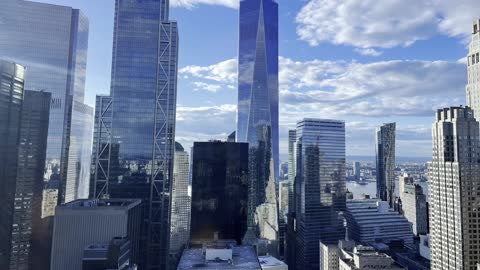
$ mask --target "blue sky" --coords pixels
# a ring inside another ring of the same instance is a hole
[[[374,155],[374,128],[385,122],[397,122],[397,156],[427,157],[431,155],[431,128],[435,109],[445,106],[465,104],[466,67],[464,63],[473,20],[480,17],[480,5],[474,0],[384,0],[278,0],[280,9],[280,114],[281,154],[285,157],[287,129],[294,127],[297,120],[306,117],[337,119],[345,120],[347,125],[347,155]],[[188,148],[193,141],[222,138],[235,129],[236,91],[236,60],[238,44],[238,0],[172,0],[171,18],[179,23],[180,47],[177,122],[177,139]],[[65,5],[81,9],[90,18],[90,32],[87,77],[87,102],[93,106],[95,95],[109,93],[114,0],[40,0],[44,2]]]

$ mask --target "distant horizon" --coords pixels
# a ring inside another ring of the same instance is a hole
[[[426,157],[418,156],[410,156],[412,157],[404,156],[397,156],[396,159],[396,163],[416,162],[417,164],[418,162],[425,163],[431,161],[432,157],[424,156]],[[373,155],[370,156],[366,155],[346,155],[346,159],[347,163],[353,162],[356,161],[366,161],[370,161],[374,162],[375,160],[375,156]],[[288,161],[288,157],[281,156],[281,163],[289,162]]]

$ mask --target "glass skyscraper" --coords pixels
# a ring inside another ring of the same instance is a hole
[[[26,68],[13,62],[5,61],[0,59],[0,147],[1,151],[0,158],[0,240],[0,269],[9,269],[12,239],[15,194],[16,188],[16,179],[18,164],[18,144],[20,140],[20,125],[22,108],[24,97],[24,89],[25,69]]]
[[[214,240],[214,233],[218,233],[219,239],[229,239],[236,240],[239,245],[247,229],[248,181],[248,143],[242,143],[213,141],[211,142],[195,142],[192,154],[192,198],[191,221],[191,240]]]
[[[295,262],[290,261],[289,266],[297,270],[307,270],[319,269],[319,242],[330,244],[337,244],[339,240],[344,239],[345,233],[343,223],[343,212],[346,206],[346,185],[345,164],[346,160],[345,153],[346,144],[345,139],[345,122],[334,120],[305,119],[297,123],[296,139],[296,172],[294,198],[295,223],[295,243],[288,244],[287,248],[295,251]]]
[[[395,175],[394,171],[396,166],[395,159],[395,137],[396,123],[388,123],[390,124],[385,124],[376,130],[376,141],[375,145],[376,149],[376,170],[377,198],[383,201],[387,201],[390,207],[394,209],[395,199]]]
[[[52,102],[50,112],[47,157],[44,180],[49,183],[49,188],[58,189],[58,202],[63,203],[75,199],[80,195],[86,196],[84,191],[87,187],[89,178],[88,172],[90,168],[90,151],[84,151],[91,148],[91,142],[93,109],[84,104],[85,82],[88,42],[89,22],[80,10],[69,7],[19,0],[4,0],[0,12],[1,21],[0,28],[0,51],[4,57],[26,66],[28,73],[28,79],[25,83],[25,89],[52,93]]]
[[[13,218],[11,255],[10,260],[10,269],[20,270],[21,269],[36,269],[34,262],[30,259],[33,253],[31,248],[32,236],[36,234],[36,230],[41,221],[43,178],[46,155],[49,120],[49,114],[51,98],[51,94],[46,92],[33,91],[25,90],[20,127],[20,140],[18,146],[18,164],[15,193],[15,197]]]
[[[245,238],[250,239],[257,237],[276,242],[278,237],[278,213],[276,200],[274,183],[279,170],[278,103],[278,4],[273,0],[241,0],[240,4],[239,29],[238,89],[237,142],[249,142],[249,156],[250,192],[248,217],[249,233]]]
[[[168,0],[116,0],[115,12],[111,88],[110,96],[98,96],[94,131],[93,174],[90,192],[92,197],[99,198],[107,197],[114,198],[140,198],[143,202],[143,218],[141,244],[141,258],[138,262],[140,269],[165,269],[169,249],[170,227],[170,209],[172,188],[177,87],[178,43],[177,23],[168,19]]]
[[[45,183],[42,205],[47,206],[64,203],[85,194],[86,184],[89,180],[87,173],[90,169],[91,160],[91,153],[85,149],[91,149],[93,109],[84,103],[85,83],[89,27],[89,21],[80,10],[69,7],[21,0],[2,0],[0,11],[0,52],[4,58],[26,66],[28,77],[25,82],[25,90],[42,91],[51,93],[51,99],[46,160],[43,179]],[[42,208],[42,222],[37,224],[32,241],[32,252],[33,264],[40,269],[48,269],[49,265],[51,236],[53,208]],[[45,201],[45,199],[54,199],[57,201]]]

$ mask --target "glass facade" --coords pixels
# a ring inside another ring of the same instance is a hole
[[[176,104],[178,42],[177,23],[168,20],[168,0],[116,0],[115,11],[111,89],[110,97],[98,96],[94,134],[93,184],[90,191],[92,197],[131,198],[140,198],[143,202],[143,213],[141,257],[138,263],[141,269],[164,269],[169,249],[170,227],[170,210],[173,169]]]
[[[56,193],[57,203],[64,203],[78,195],[78,190],[88,188],[83,185],[89,181],[88,174],[79,172],[90,171],[91,152],[86,152],[79,154],[70,154],[68,150],[87,148],[90,137],[83,140],[78,140],[78,133],[91,134],[92,130],[84,130],[79,132],[77,127],[72,128],[72,123],[80,121],[88,123],[89,119],[78,120],[82,117],[89,118],[94,116],[81,113],[74,109],[76,103],[80,103],[84,106],[84,98],[89,25],[88,19],[78,10],[69,7],[19,0],[4,0],[0,9],[0,17],[3,21],[0,25],[0,51],[3,57],[21,64],[27,68],[28,76],[25,82],[25,89],[36,91],[42,91],[51,93],[51,99],[46,161],[44,172],[44,197],[55,198],[47,195],[51,193]],[[42,208],[42,222],[35,230],[32,244],[33,264],[40,268],[49,269],[51,226],[51,217],[54,213],[54,207]],[[67,195],[67,182],[78,189],[70,189]],[[41,202],[45,206],[52,206],[52,202]],[[69,164],[75,164],[76,168],[69,168]],[[84,129],[90,128],[85,124]]]
[[[248,176],[248,143],[220,142],[215,141],[213,142],[195,142],[193,147],[192,170],[192,198],[191,221],[191,238],[196,240],[203,239],[214,240],[214,232],[218,232],[218,239],[230,239],[235,240],[240,244],[247,229]]]
[[[396,166],[395,159],[395,134],[396,124],[394,123],[385,124],[376,130],[376,161],[377,193],[377,198],[383,201],[387,201],[392,209],[394,208],[395,200],[395,175],[394,171]]]
[[[52,96],[46,165],[44,179],[52,188],[59,189],[59,203],[65,203],[67,198],[73,198],[77,192],[72,190],[67,194],[66,188],[67,184],[68,164],[74,164],[81,167],[81,171],[89,170],[90,162],[90,155],[85,156],[75,155],[77,160],[71,160],[69,149],[80,148],[84,146],[72,144],[80,141],[75,139],[76,134],[71,134],[71,123],[80,117],[93,118],[92,113],[85,115],[80,115],[74,109],[74,102],[83,103],[84,97],[89,25],[88,19],[78,10],[69,7],[19,0],[7,0],[0,14],[5,23],[0,24],[0,32],[9,38],[0,38],[0,50],[6,59],[11,59],[26,66],[29,74],[25,84],[25,89],[50,92]],[[88,175],[76,175],[75,184],[88,183]],[[91,133],[91,129],[83,132]]]
[[[237,142],[249,142],[249,163],[250,193],[248,212],[249,232],[256,236],[269,240],[276,241],[278,236],[278,214],[276,198],[273,194],[275,190],[274,183],[269,183],[277,178],[279,165],[278,154],[278,98],[279,94],[278,89],[278,4],[273,0],[241,0],[240,5],[240,28],[238,72],[238,91]],[[273,189],[268,187],[273,185]]]
[[[31,254],[31,242],[33,231],[41,221],[42,198],[43,184],[43,176],[46,156],[47,140],[51,94],[46,92],[30,91],[25,91],[20,127],[20,140],[18,146],[18,165],[16,183],[14,209],[12,227],[12,241],[10,263],[10,269],[20,270],[35,269],[34,265],[29,258]]]
[[[295,204],[296,227],[295,252],[295,262],[288,264],[300,270],[313,269],[319,269],[319,242],[330,244],[337,244],[339,240],[344,239],[345,235],[343,223],[343,214],[346,202],[345,147],[345,125],[344,121],[309,119],[305,119],[297,124],[296,137],[297,135],[296,150],[297,155],[296,162],[296,173],[294,198]]]
[[[0,240],[0,269],[9,269],[12,239],[12,234],[16,185],[16,180],[18,165],[18,144],[20,140],[20,126],[22,106],[24,99],[24,89],[25,67],[12,62],[6,61],[0,59],[0,139],[0,147],[1,151],[0,158]]]

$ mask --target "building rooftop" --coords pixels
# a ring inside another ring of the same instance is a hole
[[[138,205],[141,203],[141,199],[80,199],[65,204],[57,207],[57,208],[70,209],[80,209],[84,210],[86,209],[107,208],[114,208],[129,209]]]
[[[379,223],[408,223],[408,220],[402,215],[396,212],[389,208],[388,203],[376,200],[377,199],[367,199],[363,200],[351,200],[347,202],[347,207],[348,211],[354,218],[357,224],[362,225],[376,225]]]
[[[399,270],[404,269],[394,261],[391,257],[386,254],[377,252],[373,247],[367,246],[358,245],[354,247],[353,252],[347,252],[349,256],[347,256],[340,258],[344,263],[351,267],[351,269],[360,269],[364,270],[371,269],[382,269]]]
[[[213,253],[217,252],[221,255],[226,249],[218,249],[196,248],[186,249],[183,253],[177,270],[186,270],[190,269],[207,270],[260,270],[262,269],[254,248],[250,246],[231,246],[231,260],[223,260],[219,258],[224,256],[220,256],[215,260],[207,260],[206,257],[207,252]]]
[[[258,258],[261,265],[262,270],[275,269],[288,269],[288,266],[283,262],[274,257],[270,256],[259,256]]]

